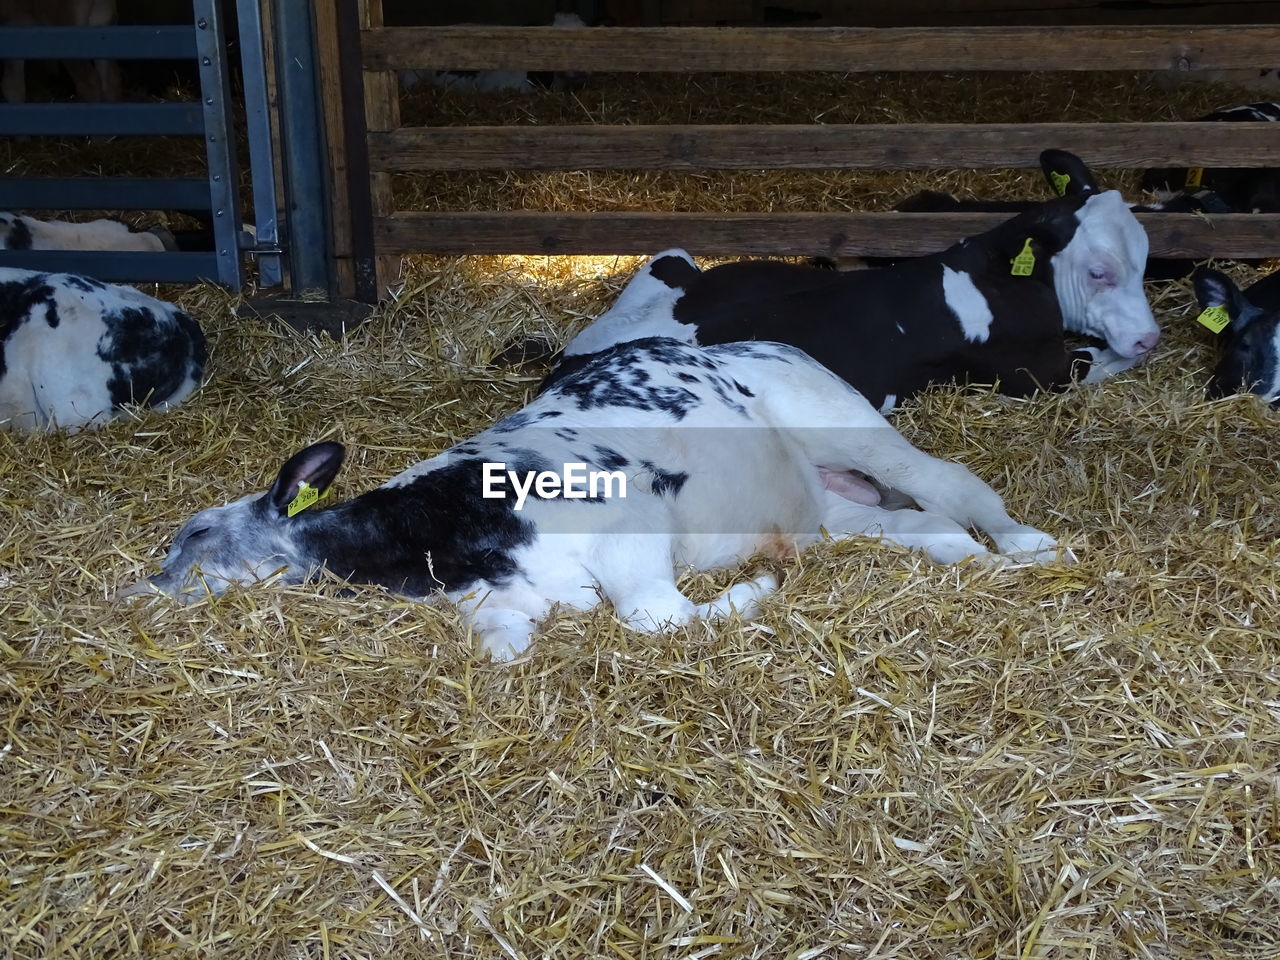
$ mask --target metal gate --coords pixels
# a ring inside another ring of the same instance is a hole
[[[195,60],[199,72],[199,100],[156,103],[72,103],[0,104],[0,136],[190,136],[204,139],[206,176],[175,178],[148,177],[0,178],[0,209],[25,211],[81,209],[193,211],[212,224],[213,250],[206,252],[156,252],[0,250],[0,266],[80,273],[111,281],[188,282],[206,278],[235,289],[243,286],[245,253],[258,255],[260,286],[273,286],[281,283],[281,255],[259,0],[237,0],[248,146],[251,158],[256,239],[242,230],[229,77],[230,65],[221,4],[216,0],[193,0],[193,23],[169,26],[11,27],[0,29],[0,60]]]

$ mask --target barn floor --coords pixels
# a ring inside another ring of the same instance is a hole
[[[543,371],[495,369],[488,361],[513,339],[543,334],[562,340],[611,301],[637,260],[512,258],[414,259],[403,296],[341,342],[302,337],[233,312],[239,301],[211,288],[171,291],[211,336],[210,383],[180,409],[74,436],[0,436],[0,855],[0,954],[20,958],[208,957],[653,958],[1273,958],[1280,954],[1280,597],[1276,414],[1249,398],[1204,401],[1213,348],[1184,282],[1149,287],[1165,336],[1150,363],[1099,386],[1019,402],[980,389],[935,391],[894,416],[897,427],[928,453],[962,460],[1005,495],[1012,515],[1053,532],[1077,554],[1078,564],[1004,571],[944,566],[868,541],[818,545],[778,569],[785,581],[757,623],[702,623],[658,639],[624,631],[607,608],[549,621],[526,660],[503,666],[479,657],[453,611],[366,589],[256,587],[182,609],[163,599],[113,604],[110,593],[152,568],[181,523],[196,509],[265,488],[290,452],[323,437],[343,440],[350,454],[334,494],[350,497],[521,406]],[[685,581],[703,600],[768,561]],[[1200,90],[1184,93],[1188,115],[1232,100]]]

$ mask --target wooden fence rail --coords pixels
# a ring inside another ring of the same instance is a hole
[[[366,70],[473,69],[581,70],[611,72],[702,72],[833,71],[856,72],[993,70],[1006,71],[1214,70],[1271,66],[1280,40],[1280,27],[1226,25],[1211,27],[1140,26],[1136,27],[750,28],[693,27],[561,29],[546,27],[399,27],[367,30],[362,36]]]
[[[390,255],[428,251],[446,254],[649,254],[677,245],[699,254],[830,255],[907,256],[938,251],[965,237],[990,229],[1010,216],[1002,213],[674,213],[618,212],[610,213],[474,212],[440,213],[404,211],[374,220],[377,248]],[[1280,215],[1229,214],[1210,218],[1186,214],[1138,214],[1149,236],[1151,255],[1173,257],[1253,257],[1259,248],[1280,250]]]
[[[369,173],[372,220],[366,225],[384,286],[396,257],[411,253],[646,254],[677,244],[699,254],[857,254],[893,256],[929,253],[1001,221],[1001,214],[784,213],[401,211],[395,205],[392,174],[417,171],[488,170],[918,169],[1034,167],[1047,146],[1072,150],[1094,167],[1280,166],[1280,123],[1201,124],[1190,122],[940,124],[401,126],[396,71],[406,69],[574,70],[595,72],[926,71],[1196,71],[1268,67],[1280,51],[1280,26],[1165,26],[862,28],[592,28],[455,26],[385,28],[378,0],[343,0],[358,4],[366,129],[357,132]],[[1280,214],[1202,216],[1160,214],[1143,216],[1154,256],[1245,257],[1280,255]]]
[[[853,168],[904,169],[1035,167],[1046,146],[1070,150],[1098,167],[1198,166],[1268,166],[1280,160],[1280,122],[1234,122],[1227,137],[1221,126],[1194,122],[1145,123],[729,125],[565,126],[470,126],[410,127],[369,134],[370,162],[376,170],[391,171],[524,169],[824,169]]]

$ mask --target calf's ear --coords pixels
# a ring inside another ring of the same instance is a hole
[[[1050,149],[1042,152],[1040,156],[1040,164],[1047,181],[1057,196],[1080,196],[1100,192],[1100,188],[1092,174],[1082,160],[1072,153],[1058,149]]]
[[[1224,307],[1230,320],[1230,330],[1233,335],[1238,335],[1255,320],[1267,314],[1248,299],[1247,295],[1224,273],[1204,267],[1198,267],[1192,277],[1197,300],[1202,308]]]
[[[274,484],[268,494],[268,501],[273,510],[282,516],[289,515],[291,505],[299,495],[304,485],[315,493],[314,500],[324,495],[341,468],[345,455],[345,449],[341,444],[333,441],[325,441],[311,446],[293,455],[282,467]]]
[[[1231,315],[1235,316],[1237,300],[1240,296],[1240,291],[1233,281],[1223,273],[1206,267],[1200,267],[1195,270],[1192,280],[1198,303],[1203,308],[1226,306]]]

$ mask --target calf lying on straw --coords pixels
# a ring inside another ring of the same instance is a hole
[[[654,257],[623,290],[614,306],[569,343],[549,383],[616,343],[648,336],[667,336],[703,345],[749,340],[781,341],[800,347],[853,385],[884,411],[933,383],[964,381],[998,383],[1002,392],[1023,396],[1037,389],[1065,386],[1080,377],[1091,383],[1138,363],[1158,342],[1159,332],[1142,285],[1148,245],[1143,229],[1116,191],[1100,192],[1079,159],[1062,151],[1045,151],[1041,160],[1048,171],[1062,170],[1064,197],[1041,203],[984,234],[963,241],[940,253],[880,269],[840,273],[776,261],[743,261],[700,271],[686,252],[675,249]],[[1063,329],[1107,340],[1107,348],[1067,349]]]
[[[187,397],[198,386],[205,361],[205,341],[197,323],[177,308],[127,287],[111,285],[86,277],[0,267],[0,427],[33,430],[96,426],[118,415],[127,403],[169,408]]]
[[[344,459],[342,445],[325,441],[299,452],[284,464],[270,490],[195,514],[177,534],[159,575],[120,592],[125,596],[154,589],[185,597],[283,573],[284,582],[304,582],[323,568],[344,579],[378,584],[415,598],[445,592],[495,657],[518,655],[553,604],[591,609],[604,594],[632,627],[649,632],[736,610],[749,617],[777,582],[768,575],[732,587],[711,603],[694,604],[677,589],[673,567],[707,569],[734,564],[757,553],[786,557],[820,537],[820,527],[836,537],[862,533],[921,550],[942,563],[973,556],[1003,562],[966,531],[971,526],[989,534],[999,552],[1042,563],[1054,557],[1055,539],[1009,517],[998,495],[961,465],[938,460],[915,449],[856,392],[797,349],[774,343],[731,344],[704,350],[666,339],[648,339],[609,350],[531,403],[478,435],[406,470],[379,488],[325,510],[302,510],[329,489]],[[856,470],[914,499],[922,510],[884,510],[875,487],[847,472]]]
[[[0,249],[13,250],[59,250],[163,252],[166,248],[164,241],[155,232],[134,232],[124,223],[107,219],[100,219],[81,223],[60,221],[43,221],[30,217],[0,212]]]
[[[1205,310],[1200,321],[1224,337],[1217,366],[1208,388],[1209,396],[1217,398],[1243,391],[1255,393],[1272,404],[1280,404],[1280,272],[1270,274],[1241,291],[1227,275],[1203,267],[1196,272],[1193,281],[1198,301]]]
[[[1273,166],[1252,168],[1159,168],[1145,171],[1141,189],[1161,192],[1210,191],[1221,199],[1223,209],[1214,212],[1280,212],[1280,170]],[[1263,101],[1218,110],[1197,119],[1210,122],[1280,122],[1280,103]],[[1231,137],[1228,127],[1223,134],[1224,139]]]

